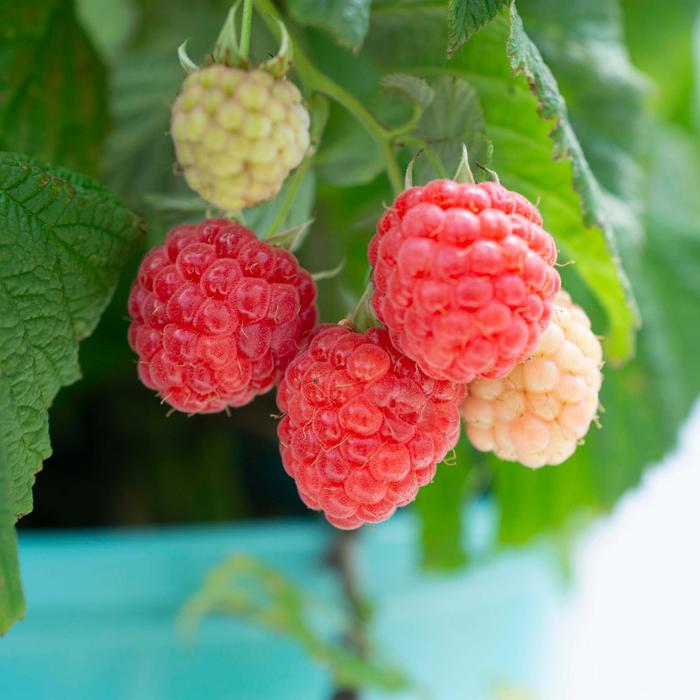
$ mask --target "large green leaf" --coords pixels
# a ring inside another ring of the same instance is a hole
[[[140,236],[139,221],[114,197],[93,180],[13,154],[1,154],[0,159],[0,367],[0,456],[0,487],[7,486],[7,500],[12,521],[31,510],[33,478],[51,452],[48,427],[48,409],[60,387],[79,379],[78,343],[92,332],[113,293],[120,270]],[[2,573],[3,578],[12,577],[12,570]],[[0,530],[0,537],[9,537]]]
[[[447,62],[443,55],[445,17],[440,8],[427,7],[409,12],[400,6],[386,6],[374,18],[366,46],[376,59],[388,68],[430,76],[446,74],[464,78],[476,89],[484,116],[487,135],[494,145],[492,165],[504,184],[539,202],[546,226],[556,238],[565,258],[575,260],[577,272],[593,292],[607,314],[606,349],[609,360],[623,360],[632,353],[637,320],[620,266],[599,185],[592,173],[567,116],[564,102],[550,73],[536,48],[528,38],[516,13],[512,10],[509,17],[500,15],[482,29]]]
[[[65,0],[37,0],[27,3],[6,1],[0,3],[0,150],[18,151],[89,174],[97,172],[103,139],[107,126],[105,76],[103,67],[90,42],[75,18],[72,2]]]

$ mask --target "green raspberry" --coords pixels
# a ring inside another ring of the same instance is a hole
[[[309,116],[297,87],[285,79],[276,78],[260,69],[247,70],[223,65],[213,65],[193,72],[187,77],[173,107],[171,129],[177,156],[189,186],[210,203],[224,210],[237,210],[253,206],[276,196],[290,171],[300,164],[309,145]]]

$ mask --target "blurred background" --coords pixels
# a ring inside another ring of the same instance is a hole
[[[258,611],[209,619],[193,639],[175,631],[177,612],[201,585],[207,569],[241,552],[280,571],[304,598],[305,623],[336,650],[359,617],[378,666],[346,672],[363,680],[362,697],[432,697],[438,700],[659,700],[700,698],[700,569],[695,542],[700,520],[693,498],[700,492],[700,412],[691,410],[700,385],[696,346],[700,339],[700,6],[696,0],[571,0],[520,0],[517,5],[527,31],[552,70],[567,104],[569,119],[600,187],[599,197],[631,279],[644,322],[634,361],[605,371],[602,423],[570,463],[536,474],[459,447],[457,467],[444,469],[416,508],[361,534],[353,544],[360,605],[347,592],[348,573],[332,558],[334,533],[301,503],[277,453],[274,396],[268,395],[229,416],[172,416],[138,380],[126,337],[126,297],[143,249],[133,257],[95,334],[80,346],[83,381],[61,391],[51,411],[52,455],[37,478],[33,512],[18,523],[29,617],[0,642],[0,697],[4,699],[161,698],[351,698],[342,675],[347,661],[313,647],[283,605],[279,625]],[[104,129],[104,139],[90,155],[65,155],[65,165],[96,175],[147,221],[149,246],[161,241],[170,226],[203,215],[174,169],[168,110],[182,78],[175,50],[188,36],[191,56],[203,58],[216,36],[230,3],[226,0],[81,0],[51,3],[52,21],[35,5],[56,50],[66,33],[87,36],[85,81],[99,98],[83,106]],[[334,105],[315,169],[303,184],[294,216],[303,221],[313,204],[315,222],[299,258],[313,272],[347,261],[341,274],[318,285],[323,320],[343,317],[366,282],[366,245],[390,191],[370,140],[348,116]],[[382,71],[444,67],[445,3],[373,2],[369,33],[359,54],[303,13],[312,2],[280,3],[315,63],[390,123],[403,121],[409,109],[376,89]],[[505,37],[502,25],[479,33],[450,64],[476,88],[494,149],[493,164],[506,186],[518,187],[553,210],[569,206],[556,187],[570,187],[570,171],[549,178],[551,122],[537,126],[536,101],[522,77],[493,88],[495,74],[510,75],[510,67],[486,68],[491,44]],[[603,333],[605,313],[571,267],[563,269],[567,285]],[[509,94],[527,114],[508,136],[491,127]],[[261,57],[275,45],[258,21],[252,42]],[[264,589],[269,571],[252,573],[252,589]],[[248,215],[252,226],[269,221],[269,209]],[[532,165],[525,183],[518,182],[518,164]]]

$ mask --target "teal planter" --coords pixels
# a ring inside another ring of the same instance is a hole
[[[322,563],[332,532],[318,523],[283,521],[263,524],[137,531],[22,534],[22,562],[29,616],[0,641],[0,699],[16,700],[328,700],[334,686],[326,671],[310,660],[296,642],[239,620],[219,618],[205,622],[195,640],[186,640],[176,633],[175,618],[184,600],[198,588],[206,571],[232,553],[247,553],[283,571],[314,596],[330,600],[338,595],[334,574]],[[503,682],[534,690],[540,685],[550,620],[560,602],[561,592],[556,566],[546,549],[536,548],[491,558],[455,575],[423,574],[416,567],[415,522],[408,515],[363,533],[361,540],[361,581],[376,608],[373,635],[384,657],[405,667],[420,685],[441,700],[487,700]],[[364,697],[378,700],[389,696],[369,691]]]

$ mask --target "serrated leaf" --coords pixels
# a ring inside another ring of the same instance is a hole
[[[449,0],[448,5],[448,54],[451,55],[465,42],[485,24],[494,18],[499,10],[511,0]]]
[[[59,389],[79,378],[78,343],[92,332],[102,312],[112,296],[120,270],[141,234],[138,220],[111,194],[91,179],[20,156],[0,153],[0,441],[3,458],[0,468],[9,488],[9,506],[13,520],[29,512],[32,506],[32,487],[35,475],[51,452],[48,428],[48,409]]]
[[[371,0],[344,0],[340,3],[336,0],[286,0],[290,13],[295,20],[303,24],[320,28],[327,32],[341,45],[351,49],[360,49],[369,27]]]
[[[415,76],[401,73],[392,73],[382,77],[380,85],[384,91],[398,95],[407,99],[422,108],[426,108],[432,101],[434,97],[434,93],[428,82]]]
[[[44,160],[90,174],[97,173],[107,122],[105,72],[100,60],[75,17],[73,3],[62,0],[35,0],[31,3],[3,2],[0,12],[0,150],[19,151]]]
[[[525,76],[539,100],[542,116],[556,122],[551,134],[555,148],[555,157],[568,160],[572,166],[574,186],[579,194],[585,222],[589,229],[585,240],[561,240],[569,256],[577,262],[576,270],[597,295],[610,320],[610,328],[604,340],[607,357],[620,362],[630,357],[634,348],[634,332],[639,322],[629,283],[620,263],[614,233],[598,183],[590,168],[579,142],[568,120],[566,106],[551,71],[543,60],[539,51],[524,31],[522,22],[513,4],[510,10],[511,29],[507,50],[514,71]]]
[[[467,442],[463,432],[453,454],[439,465],[435,478],[431,484],[420,491],[415,503],[421,524],[421,547],[422,563],[427,569],[448,570],[458,568],[466,562],[466,555],[462,542],[462,523],[469,470],[469,462]]]
[[[600,188],[592,174],[564,110],[561,96],[557,97],[556,84],[545,80],[546,68],[514,17],[512,38],[510,18],[500,15],[484,27],[448,61],[442,55],[439,38],[444,30],[444,16],[432,7],[421,10],[419,22],[414,12],[405,10],[400,5],[375,16],[366,47],[379,62],[396,70],[410,68],[413,73],[433,76],[446,74],[464,78],[476,89],[484,115],[487,135],[494,145],[492,166],[506,186],[521,192],[540,206],[546,228],[555,236],[565,258],[575,259],[577,272],[591,289],[607,314],[609,325],[604,330],[608,358],[621,361],[632,353],[637,317],[630,302],[626,281],[607,237],[595,222],[602,222],[609,234],[605,210],[598,195]],[[542,95],[536,96],[525,77],[512,75],[515,67],[534,75],[533,84],[535,91],[546,90],[546,103]],[[579,193],[571,187],[575,180]]]
[[[451,76],[441,76],[432,83],[434,98],[424,111],[415,132],[428,146],[428,154],[417,159],[414,168],[414,182],[419,185],[437,177],[453,177],[461,161],[464,146],[466,145],[472,170],[476,170],[476,163],[487,167],[490,156],[490,145],[486,130],[483,112],[477,95],[473,87],[464,79]]]

